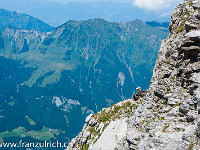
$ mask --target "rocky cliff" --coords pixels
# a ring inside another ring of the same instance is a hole
[[[6,57],[10,58],[14,57],[15,60],[17,56],[18,58],[19,57],[19,53],[20,54],[32,51],[38,48],[41,44],[47,35],[48,34],[39,31],[33,30],[18,29],[7,27],[5,29],[0,32],[0,55]],[[16,56],[14,56],[15,54]]]
[[[77,137],[72,140],[67,149],[68,150],[88,149],[91,150],[124,150],[128,149],[133,150],[137,149],[142,150],[146,149],[173,150],[177,149],[186,150],[190,149],[199,150],[200,148],[200,60],[200,0],[186,0],[174,9],[169,27],[170,33],[167,39],[163,41],[159,52],[158,59],[155,66],[150,86],[145,96],[136,101],[131,100],[127,100],[114,105],[112,107],[103,109],[102,111],[94,115],[91,115],[86,118],[86,123],[81,133]]]

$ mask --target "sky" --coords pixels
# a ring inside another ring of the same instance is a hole
[[[154,11],[163,10],[163,9],[167,11],[168,8],[170,8],[170,9],[175,7],[176,5],[182,1],[183,0],[133,0],[133,5],[138,6],[138,7]]]
[[[58,26],[64,23],[69,20],[83,20],[95,18],[100,18],[104,19],[108,21],[115,21],[113,22],[122,21],[130,21],[135,19],[139,19],[145,21],[152,21],[156,20],[160,22],[170,21],[170,17],[173,10],[175,6],[179,3],[185,0],[0,0],[0,8],[1,8],[27,14],[37,18],[53,26]]]
[[[153,11],[158,10],[167,9],[171,7],[175,8],[174,7],[174,5],[175,5],[183,0],[104,0],[105,1],[110,1],[120,3],[131,3],[135,6],[146,9],[151,10],[155,10]],[[103,0],[44,0],[42,0],[48,2],[50,1],[59,3],[64,4],[66,4],[70,2],[82,2],[80,3],[89,2],[99,2]]]

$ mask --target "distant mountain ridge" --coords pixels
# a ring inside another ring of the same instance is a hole
[[[49,1],[44,4],[46,5],[43,5],[44,1],[30,0],[20,5],[18,5],[18,1],[14,0],[9,0],[9,5],[3,4],[2,3],[1,7],[9,10],[14,10],[18,12],[22,12],[30,15],[40,19],[47,23],[56,27],[64,23],[69,20],[76,20],[80,21],[87,20],[93,18],[101,18],[111,22],[120,22],[118,21],[126,22],[137,19],[139,19],[143,21],[147,21],[156,20],[160,22],[166,21],[170,21],[170,13],[174,10],[172,8],[168,9],[167,10],[168,14],[167,15],[165,10],[161,10],[159,14],[157,11],[144,11],[144,9],[140,8],[137,7],[132,5],[132,1],[129,2],[131,3],[124,3],[126,2],[122,0],[120,4],[119,1],[101,1],[85,2],[74,2],[72,1],[66,4],[64,4],[56,3],[59,1]],[[178,3],[178,1],[174,1],[173,3]]]
[[[171,22],[165,22],[151,21],[148,21],[144,22],[148,25],[149,25],[153,27],[161,27],[168,28],[170,23]]]
[[[49,32],[53,30],[55,28],[47,24],[42,21],[31,16],[25,14],[21,14],[14,11],[9,11],[4,9],[0,9],[0,30],[2,30],[6,27],[10,27],[22,29],[29,29],[27,30],[33,29],[42,32]]]
[[[50,33],[44,33],[34,30],[15,29],[7,27],[0,33],[0,43],[2,43],[0,49],[0,60],[2,63],[0,78],[1,85],[6,85],[1,87],[0,104],[3,110],[0,114],[0,124],[3,124],[0,130],[0,137],[5,141],[9,141],[13,137],[8,137],[7,135],[24,127],[26,130],[25,135],[31,130],[36,133],[41,132],[46,128],[59,130],[60,134],[54,137],[50,136],[50,138],[58,139],[62,137],[62,140],[70,139],[75,136],[80,132],[86,116],[123,99],[131,97],[134,89],[139,85],[144,89],[148,88],[152,73],[153,67],[157,58],[157,54],[161,41],[168,35],[168,31],[158,28],[152,27],[139,20],[127,22],[109,22],[102,19],[91,19],[83,21],[69,21],[62,25],[56,28]],[[15,119],[13,114],[17,114],[21,121]],[[36,135],[31,138],[38,139]],[[13,123],[8,125],[8,121]],[[21,73],[15,73],[16,70]],[[9,68],[2,66],[10,66]]]

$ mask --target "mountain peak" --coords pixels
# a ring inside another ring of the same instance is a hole
[[[16,11],[9,11],[4,9],[0,9],[0,19],[2,20],[0,26],[0,30],[4,29],[5,27],[10,26],[14,28],[25,29],[32,29],[37,30],[43,32],[49,32],[53,30],[53,27],[47,24],[40,20],[28,15],[24,14],[17,13]]]
[[[151,21],[148,21],[144,22],[148,25],[149,25],[153,27],[161,27],[168,28],[169,26],[169,22],[165,22]]]
[[[137,99],[131,99],[115,104],[111,108],[106,108],[94,115],[91,115],[86,118],[86,123],[81,132],[77,137],[72,140],[67,149],[67,150],[76,149],[102,150],[129,149],[137,149],[141,150],[148,149],[155,149],[170,150],[179,149],[184,150],[193,149],[195,150],[200,149],[200,97],[200,47],[199,43],[200,39],[200,16],[199,18],[200,5],[200,1],[185,0],[185,2],[180,4],[174,9],[169,29],[170,29],[170,33],[167,39],[163,41],[159,52],[158,57],[153,73],[150,86],[148,90],[144,92],[146,96],[141,96]]]

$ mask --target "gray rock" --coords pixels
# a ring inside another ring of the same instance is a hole
[[[178,117],[180,115],[179,110],[179,106],[178,106],[174,108],[168,113],[169,116],[173,116]]]
[[[182,103],[184,104],[180,105],[179,112],[180,110],[180,114],[181,112],[184,116],[185,115],[189,112],[189,105],[186,103]]]
[[[193,122],[195,120],[196,116],[196,115],[190,112],[189,112],[186,117],[188,123],[189,122]]]
[[[182,49],[184,52],[185,56],[191,59],[197,58],[199,53],[200,53],[200,47],[198,46],[191,46],[189,47],[182,47]]]
[[[172,97],[172,93],[168,94],[167,93],[164,97],[167,99],[171,97]]]
[[[180,99],[168,98],[168,104],[174,106],[172,105],[178,104],[182,101]]]
[[[85,133],[84,131],[80,140],[80,142],[82,145],[86,144],[88,137],[92,134],[88,131],[85,131]]]
[[[92,117],[95,115],[91,114],[90,115],[86,117],[85,122],[88,123],[89,123],[89,122],[92,118]]]
[[[188,21],[187,20],[185,24],[186,32],[188,32],[193,29],[197,29],[198,27],[199,26]]]
[[[199,41],[200,39],[200,30],[193,30],[195,31],[191,31],[186,34],[185,37],[191,38],[191,39]]]
[[[85,122],[92,127],[93,126],[97,123],[94,117],[93,119],[93,116],[95,115],[91,114],[87,117],[86,116]]]

